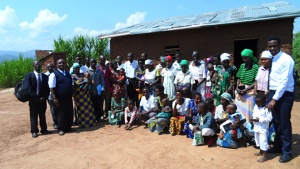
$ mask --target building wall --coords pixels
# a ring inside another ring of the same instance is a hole
[[[138,58],[142,52],[147,52],[149,58],[156,59],[165,54],[165,47],[170,46],[179,45],[180,51],[185,59],[191,60],[192,51],[197,50],[203,58],[219,53],[227,52],[228,53],[234,53],[234,40],[258,39],[258,46],[257,51],[260,52],[267,48],[267,38],[271,35],[278,35],[282,40],[282,44],[292,44],[294,18],[283,19],[252,22],[236,24],[214,26],[210,27],[177,31],[162,32],[147,34],[124,36],[112,38],[110,42],[110,50],[111,58],[113,59],[120,54],[126,61],[128,52],[132,52],[135,54],[135,58]]]

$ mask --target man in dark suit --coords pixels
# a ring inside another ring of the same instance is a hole
[[[38,137],[37,133],[39,132],[38,125],[38,115],[40,120],[41,134],[47,134],[51,133],[47,130],[46,117],[45,118],[46,109],[46,101],[49,95],[50,89],[49,91],[48,80],[48,76],[44,75],[45,74],[40,73],[41,67],[41,65],[39,61],[35,61],[33,62],[34,72],[33,72],[26,74],[25,78],[24,83],[25,88],[28,89],[30,98],[29,103],[30,113],[30,117],[31,129],[32,137],[34,138]]]

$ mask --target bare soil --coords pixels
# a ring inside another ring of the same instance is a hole
[[[164,134],[160,136],[154,133],[150,133],[148,129],[144,129],[142,126],[136,127],[130,131],[125,131],[122,126],[119,128],[101,123],[92,128],[86,129],[76,129],[73,133],[68,133],[63,136],[59,136],[52,126],[51,114],[49,110],[46,111],[48,128],[54,134],[46,135],[39,135],[38,138],[32,138],[30,133],[29,110],[28,103],[22,103],[16,100],[13,94],[13,88],[0,91],[0,169],[13,168],[41,168],[45,169],[50,168],[78,168],[82,169],[87,168],[203,168],[207,167],[212,168],[272,168],[284,168],[293,169],[300,168],[300,116],[299,112],[300,108],[299,97],[300,90],[299,86],[296,90],[296,98],[292,113],[293,141],[293,151],[294,159],[288,163],[284,164],[278,163],[280,154],[270,154],[268,162],[262,163],[255,162],[258,158],[253,155],[258,150],[251,147],[235,149],[228,149],[214,146],[209,148],[206,146],[192,146],[192,140],[182,136],[172,136],[169,134]]]

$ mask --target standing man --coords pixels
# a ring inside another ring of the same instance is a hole
[[[292,130],[290,118],[291,118],[291,112],[294,100],[294,79],[293,74],[294,66],[294,62],[293,58],[289,55],[281,51],[280,48],[281,41],[279,37],[275,36],[271,36],[268,40],[268,49],[273,56],[272,65],[270,74],[269,85],[270,92],[268,98],[269,103],[266,107],[271,110],[272,110],[273,122],[276,134],[274,140],[274,144],[272,148],[268,150],[269,153],[273,153],[282,152],[283,154],[280,158],[279,162],[284,163],[289,161],[293,158],[292,155]]]
[[[80,57],[81,56],[76,56],[75,58],[75,62],[79,64],[80,66],[80,73],[85,73],[88,69],[86,66],[82,65],[82,61]],[[71,66],[70,70],[70,74],[73,74],[73,67]]]
[[[51,95],[51,91],[48,98],[48,103],[50,107],[50,110],[52,115],[53,125],[54,129],[57,129],[58,125],[57,116],[58,116],[58,112],[56,108],[55,107],[52,94]],[[43,74],[47,75],[49,77],[51,73],[55,72],[54,71],[54,67],[53,62],[52,64],[51,62],[46,65],[46,66],[48,70],[48,71]]]
[[[138,62],[136,60],[132,60],[134,59],[134,56],[132,52],[131,52],[127,55],[128,59],[129,60],[125,62],[124,67],[126,73],[127,83],[127,92],[129,99],[130,99],[134,102],[137,107],[138,105],[137,106],[138,101],[138,98],[136,90],[137,85],[136,72],[139,66],[138,67]]]
[[[73,86],[74,82],[73,81],[70,73],[65,70],[65,66],[66,64],[64,60],[60,58],[57,62],[57,70],[50,74],[49,79],[49,85],[51,93],[52,93],[53,99],[55,106],[58,110],[58,134],[61,136],[65,134],[65,132],[71,131],[71,127],[73,122],[73,105],[72,100],[73,90]]]
[[[103,117],[103,106],[100,106],[101,104],[101,94],[104,93],[105,85],[103,76],[100,70],[96,68],[97,63],[95,59],[90,59],[90,67],[88,71],[89,72],[94,83],[92,83],[91,92],[91,97],[94,109],[94,116],[95,116],[97,121],[99,120],[102,115]],[[103,105],[103,101],[102,104]]]
[[[148,56],[146,52],[142,52],[140,58],[141,59],[147,60],[148,58]]]
[[[49,95],[48,76],[44,75],[45,74],[40,73],[41,67],[41,65],[39,61],[34,61],[33,63],[34,71],[35,72],[26,74],[25,78],[24,83],[25,88],[28,89],[30,98],[29,102],[30,116],[30,122],[32,137],[34,138],[38,137],[37,133],[39,132],[38,125],[38,118],[39,116],[41,130],[41,134],[47,134],[51,133],[47,130],[46,118],[45,116],[46,110],[46,101]]]
[[[124,68],[124,63],[122,63],[123,59],[122,61],[122,55],[121,57],[120,55],[116,57],[117,64],[118,66],[117,70],[121,70],[119,69]]]
[[[102,77],[103,75],[105,85],[105,89],[102,95],[101,100],[101,104],[100,106],[103,111],[103,103],[105,100],[105,111],[103,115],[103,119],[107,118],[107,116],[106,116],[109,110],[111,110],[111,86],[110,79],[111,73],[109,67],[105,65],[106,60],[105,56],[101,55],[100,56],[100,64],[97,68],[102,72]],[[101,119],[96,119],[99,120]]]

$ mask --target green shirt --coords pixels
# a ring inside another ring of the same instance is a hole
[[[258,67],[259,68],[257,64],[253,63],[253,65],[252,69],[248,70],[245,67],[245,63],[242,63],[236,75],[237,78],[239,78],[241,83],[246,85],[250,85],[254,84],[256,75],[258,71]]]

